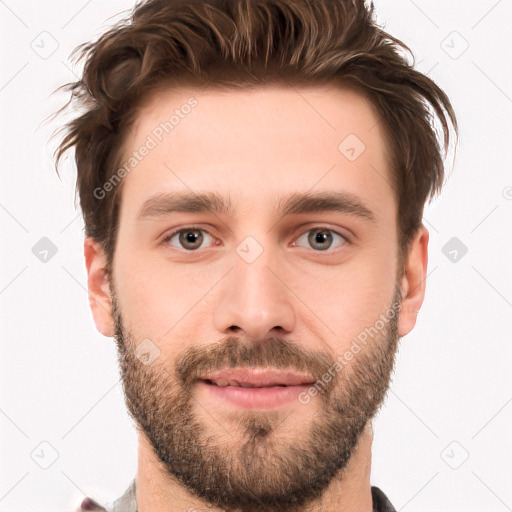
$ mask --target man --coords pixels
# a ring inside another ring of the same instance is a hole
[[[355,0],[150,0],[135,7],[133,15],[84,48],[86,58],[83,79],[69,86],[83,110],[69,125],[57,157],[73,147],[78,171],[77,186],[86,226],[85,254],[91,310],[99,332],[116,340],[127,407],[135,422],[139,438],[137,475],[112,510],[134,512],[251,511],[360,512],[396,510],[383,492],[370,484],[372,421],[382,404],[390,382],[399,339],[412,330],[424,298],[429,233],[421,222],[425,201],[440,189],[444,178],[443,157],[431,119],[435,115],[443,127],[445,152],[450,140],[449,121],[458,130],[449,99],[435,83],[414,69],[399,52],[407,47],[374,24],[372,7]],[[87,496],[80,510],[106,510]]]

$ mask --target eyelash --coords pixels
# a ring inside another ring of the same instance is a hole
[[[343,239],[342,246],[331,250],[331,248],[327,249],[324,251],[318,250],[314,252],[322,253],[325,252],[330,254],[343,247],[351,244],[350,240],[345,236],[325,226],[318,226],[314,226],[308,229],[297,238],[300,238],[311,231],[319,230],[323,231],[327,231],[339,236]],[[201,231],[207,233],[210,237],[215,238],[210,232],[198,226],[192,226],[194,225],[179,229],[174,231],[168,235],[162,240],[162,244],[167,244],[174,236],[183,232],[192,231]],[[187,252],[192,253],[197,252],[201,249],[189,250],[183,249],[183,252]]]

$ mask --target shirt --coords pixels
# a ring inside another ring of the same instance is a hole
[[[138,512],[136,500],[136,480],[134,478],[122,496],[115,501],[112,508],[108,509],[98,504],[89,497],[84,498],[80,507],[77,512],[89,511],[104,512]],[[375,486],[371,486],[371,490],[373,503],[373,512],[396,512],[396,510],[382,490]]]

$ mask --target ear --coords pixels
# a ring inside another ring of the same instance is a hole
[[[99,242],[91,237],[86,237],[84,244],[84,253],[88,278],[88,282],[89,304],[97,330],[106,337],[114,337],[115,331],[110,293],[110,288],[106,268],[106,256]]]
[[[416,319],[424,299],[426,284],[426,278],[428,259],[428,249],[429,233],[426,227],[422,224],[411,243],[408,253],[405,271],[401,282],[402,300],[398,328],[400,336],[404,336],[410,332],[414,327],[416,323]]]

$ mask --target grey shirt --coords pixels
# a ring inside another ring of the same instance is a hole
[[[89,498],[85,498],[82,503],[82,505],[78,512],[86,511],[109,512],[138,512],[136,500],[136,479],[134,478],[122,496],[115,501],[112,508],[108,509],[99,505],[95,508],[91,508],[92,504]],[[383,492],[378,487],[372,486],[371,488],[373,504],[373,512],[396,512],[396,510]],[[87,508],[84,508],[84,503]]]
[[[134,478],[125,492],[122,496],[115,501],[113,505],[112,512],[137,512],[136,493],[136,479]]]

